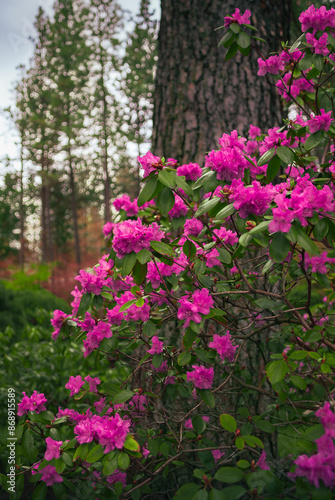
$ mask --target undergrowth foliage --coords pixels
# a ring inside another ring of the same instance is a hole
[[[74,341],[83,348],[83,356],[91,361],[92,373],[83,373],[79,366],[65,387],[70,391],[68,403],[52,414],[43,393],[24,394],[19,406],[17,436],[21,449],[16,476],[36,484],[34,499],[46,498],[51,487],[56,498],[172,498],[186,500],[268,498],[330,499],[335,485],[335,422],[334,405],[335,333],[334,314],[334,237],[335,128],[334,123],[335,10],[310,8],[300,16],[303,33],[291,48],[284,44],[281,54],[259,59],[259,77],[272,78],[290,111],[284,126],[263,132],[255,125],[250,126],[249,138],[238,137],[236,130],[219,138],[219,148],[206,155],[203,169],[196,163],[181,165],[174,159],[159,158],[150,152],[138,159],[143,169],[143,188],[135,202],[125,195],[114,202],[119,221],[106,223],[103,230],[110,250],[92,270],[79,272],[70,316],[56,309],[53,319],[53,339],[58,343]],[[226,33],[220,43],[227,49],[227,60],[240,50],[245,56],[259,39],[255,28],[250,25],[250,12],[236,12],[225,20]],[[100,359],[107,358],[111,370],[99,372]]]

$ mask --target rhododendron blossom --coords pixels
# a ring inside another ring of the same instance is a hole
[[[187,372],[187,381],[194,384],[195,388],[202,389],[209,389],[212,387],[214,376],[214,371],[213,367],[207,369],[203,366],[192,365],[193,371],[191,372]]]
[[[46,410],[45,405],[47,401],[43,393],[39,393],[35,390],[30,398],[26,394],[25,392],[21,392],[24,396],[21,401],[18,405],[18,411],[17,413],[19,417],[30,411],[37,413],[37,414],[41,412]]]

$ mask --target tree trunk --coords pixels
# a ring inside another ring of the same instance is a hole
[[[281,107],[274,88],[267,83],[266,78],[257,76],[258,67],[257,60],[260,56],[253,48],[248,58],[238,54],[228,61],[224,61],[226,49],[217,45],[225,31],[215,29],[224,24],[224,16],[233,14],[237,6],[243,13],[247,7],[252,12],[251,23],[259,29],[257,35],[270,41],[270,46],[261,48],[265,55],[280,48],[280,40],[289,40],[290,12],[290,0],[225,0],[161,0],[161,16],[153,125],[153,141],[152,152],[156,155],[176,158],[181,162],[202,162],[206,153],[217,146],[217,140],[224,132],[228,133],[235,128],[242,135],[246,133],[251,123],[264,130],[279,124],[281,120]]]
[[[76,188],[74,176],[74,171],[73,160],[71,150],[71,145],[70,138],[68,138],[68,159],[70,178],[71,203],[74,234],[75,240],[75,246],[76,262],[79,266],[81,263],[81,255],[79,235],[78,220],[77,205],[76,192]]]

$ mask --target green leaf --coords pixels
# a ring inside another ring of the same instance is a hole
[[[183,251],[186,256],[190,259],[194,258],[196,254],[196,248],[193,242],[187,239],[183,246]]]
[[[89,447],[87,443],[86,443],[79,445],[79,446],[76,450],[73,457],[73,462],[75,462],[77,458],[80,459],[85,460],[88,453],[88,451]]]
[[[163,215],[167,215],[170,210],[174,207],[175,202],[175,198],[174,194],[168,187],[164,187],[157,197],[156,202],[156,204],[158,208]]]
[[[154,250],[163,255],[167,255],[174,256],[174,252],[172,248],[168,245],[162,242],[158,241],[152,241],[151,240],[150,245]]]
[[[230,264],[231,262],[231,256],[229,252],[223,248],[217,248],[217,249],[219,253],[219,260],[224,263],[226,264]]]
[[[237,43],[239,47],[246,48],[250,46],[250,37],[246,32],[242,31],[238,34],[237,41]]]
[[[240,436],[238,436],[235,441],[235,444],[238,449],[241,450],[243,449],[245,444],[244,439]]]
[[[233,32],[229,31],[222,37],[222,38],[219,43],[218,46],[219,48],[222,44],[224,47],[224,44],[230,40],[233,36],[235,36]]]
[[[196,180],[193,186],[193,189],[197,189],[201,187],[207,182],[216,179],[216,172],[212,171],[205,172],[201,177]]]
[[[197,389],[197,393],[208,407],[213,408],[215,407],[215,400],[211,390],[209,389]]]
[[[127,434],[126,439],[123,446],[126,450],[135,451],[140,451],[140,446],[136,440],[129,434]]]
[[[316,245],[305,232],[302,228],[294,224],[292,224],[290,231],[289,230],[288,236],[291,240],[296,241],[298,242],[300,246],[306,250],[310,255],[319,255],[319,250],[317,246]]]
[[[237,428],[237,423],[235,419],[235,418],[228,414],[221,414],[220,417],[220,423],[222,427],[226,430],[230,432],[235,432]]]
[[[244,247],[247,247],[250,243],[252,239],[252,235],[249,234],[249,232],[245,232],[247,233],[242,234],[239,239],[239,244]]]
[[[118,457],[116,454],[111,461],[106,461],[103,466],[103,474],[106,476],[111,475],[118,467]]]
[[[324,132],[321,130],[318,131],[312,134],[307,138],[305,143],[304,146],[307,151],[312,149],[319,145],[322,141],[324,137]]]
[[[295,41],[291,47],[289,51],[291,53],[295,51],[301,44],[302,41],[305,36],[304,32],[303,34],[298,37]]]
[[[247,490],[241,486],[232,486],[230,487],[225,488],[221,491],[226,495],[227,500],[237,500],[247,493]]]
[[[112,403],[115,404],[119,404],[124,403],[130,399],[131,399],[134,394],[134,392],[130,390],[123,390],[112,398]]]
[[[89,308],[91,304],[92,298],[92,293],[85,293],[82,297],[80,303],[77,314],[77,316],[82,316]]]
[[[256,427],[261,430],[268,433],[271,433],[275,431],[275,427],[268,421],[264,420],[259,420],[254,422],[255,427]]]
[[[97,462],[98,461],[103,457],[104,453],[104,452],[100,444],[99,444],[93,448],[88,454],[86,458],[86,462],[91,463]]]
[[[265,264],[262,269],[262,275],[267,274],[268,271],[273,267],[274,263],[275,262],[271,259],[269,259]]]
[[[268,182],[270,182],[275,178],[279,171],[280,167],[280,160],[279,156],[275,155],[274,155],[269,162],[267,167],[266,176]]]
[[[284,380],[285,377],[288,370],[288,366],[284,360],[277,360],[279,361],[275,361],[268,365],[266,372],[270,382],[272,385]]]
[[[220,220],[224,219],[236,212],[233,202],[222,209],[216,214],[215,219]]]
[[[216,480],[227,483],[232,483],[239,482],[244,476],[244,471],[235,467],[221,467],[216,473],[214,477]]]
[[[198,217],[208,212],[218,204],[220,200],[218,197],[214,197],[214,198],[203,201],[200,205],[194,216],[197,217]]]
[[[170,452],[170,450],[169,446],[167,442],[163,442],[160,446],[160,452],[163,456],[168,457]]]
[[[154,324],[149,320],[143,324],[143,333],[148,336],[150,337],[154,335],[156,332],[156,328]]]
[[[193,194],[193,190],[187,183],[184,179],[183,176],[178,176],[177,174],[176,179],[176,184],[182,189],[189,195],[191,195]]]
[[[302,378],[296,375],[291,375],[290,378],[293,384],[297,387],[303,390],[306,390],[307,386],[307,385],[306,381]]]
[[[142,249],[137,255],[137,257],[138,261],[142,264],[144,264],[150,261],[151,259],[151,255],[150,251],[146,249]]]
[[[180,366],[184,366],[189,363],[189,362],[191,359],[191,353],[189,352],[182,352],[178,357],[178,365]]]
[[[196,332],[190,328],[188,328],[185,333],[183,337],[183,347],[184,345],[185,349],[189,349],[193,344],[197,336],[197,332]]]
[[[120,453],[118,456],[118,465],[122,470],[126,470],[130,464],[130,458],[128,454],[126,453]]]
[[[206,424],[202,417],[199,415],[197,415],[192,418],[192,424],[195,431],[198,436],[202,434],[206,427]]]
[[[275,150],[276,149],[272,148],[271,149],[265,152],[260,158],[257,163],[258,163],[258,166],[262,166],[269,163],[269,162],[274,155],[275,154]]]
[[[47,486],[45,482],[41,482],[43,483],[38,484],[34,490],[32,498],[34,500],[45,500],[47,493]]]
[[[133,268],[135,264],[137,259],[137,255],[134,251],[130,253],[125,255],[122,260],[122,277],[125,277],[129,275]]]
[[[193,500],[194,495],[200,490],[201,487],[202,486],[194,483],[186,483],[178,489],[174,498],[174,500]]]
[[[158,440],[156,439],[149,439],[148,442],[148,448],[151,454],[154,456],[158,454],[160,449],[160,444]]]
[[[236,42],[234,42],[229,48],[225,56],[225,61],[229,60],[235,56],[237,52],[238,48],[238,46]]]
[[[161,183],[165,186],[171,189],[172,189],[175,187],[176,183],[175,175],[173,175],[173,173],[163,169],[158,174],[158,178]]]
[[[251,465],[250,464],[247,460],[242,459],[238,461],[236,465],[240,468],[245,469],[250,468]]]
[[[260,439],[254,436],[250,435],[242,435],[243,438],[248,445],[253,447],[256,446],[257,446],[263,449],[264,447],[264,445]]]
[[[313,230],[313,234],[317,241],[322,241],[327,234],[329,229],[328,220],[325,218],[321,218],[314,227]]]
[[[274,262],[279,263],[283,262],[287,256],[290,250],[290,244],[286,237],[285,237],[283,233],[279,232],[273,236],[271,243],[269,247],[269,253]]]
[[[147,264],[142,264],[138,261],[137,260],[133,269],[133,278],[135,282],[137,285],[141,285],[145,279],[147,274]]]
[[[289,147],[285,146],[279,146],[278,148],[277,146],[276,154],[283,162],[287,164],[291,164],[294,162],[295,158],[295,154]]]
[[[126,310],[130,307],[137,302],[138,299],[136,298],[134,299],[133,299],[127,302],[120,307],[119,312],[122,312]]]
[[[160,368],[162,364],[164,359],[163,354],[156,354],[158,353],[154,354],[152,361],[154,368]]]
[[[155,191],[157,186],[158,180],[156,175],[155,175],[148,180],[143,188],[140,193],[137,201],[138,207],[141,207],[145,202],[150,201],[151,198]]]

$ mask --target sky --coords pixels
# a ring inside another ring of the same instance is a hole
[[[28,38],[35,36],[34,21],[40,5],[47,13],[52,14],[54,0],[2,0],[0,10],[0,72],[1,76],[0,81],[0,162],[8,155],[14,160],[18,155],[18,149],[15,144],[16,136],[16,132],[4,115],[3,109],[14,105],[14,96],[13,94],[14,82],[18,80],[20,73],[18,67],[21,65],[29,65],[29,61],[33,54],[33,44]],[[139,0],[118,0],[122,7],[136,14],[139,7]],[[156,11],[157,19],[159,16],[159,0],[151,0],[151,8]]]

